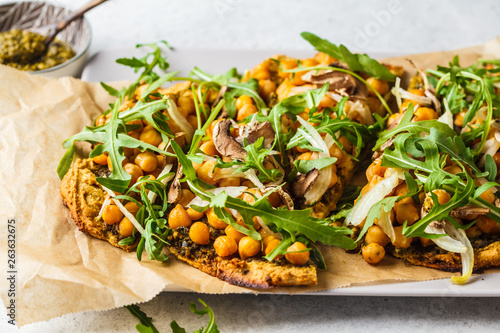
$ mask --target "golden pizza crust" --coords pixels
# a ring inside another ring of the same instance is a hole
[[[213,242],[220,232],[210,227],[211,233],[211,244],[202,246],[194,244],[189,237],[187,228],[179,227],[168,238],[170,252],[178,258],[208,274],[235,285],[262,289],[283,286],[293,286],[317,284],[316,268],[312,265],[296,266],[287,263],[283,260],[279,262],[271,262],[255,259],[242,260],[238,258],[222,258],[217,256],[213,247]],[[102,219],[97,217],[106,197],[106,193],[96,182],[96,176],[103,176],[108,172],[107,167],[100,166],[91,159],[82,159],[75,161],[62,181],[60,189],[64,204],[69,208],[72,216],[79,229],[83,232],[99,239],[105,240],[114,246],[130,251],[135,250],[136,244],[123,246],[117,244],[123,238],[117,231],[117,225],[107,225]]]
[[[393,247],[388,248],[390,253],[397,258],[403,259],[411,264],[421,266],[452,272],[459,271],[462,269],[461,254],[442,251],[436,251],[436,246],[431,246],[430,248],[412,247],[405,249],[397,249]],[[500,266],[500,241],[494,241],[488,244],[480,244],[483,242],[476,242],[472,241],[474,249],[474,271],[477,272],[489,268]]]
[[[63,199],[63,203],[68,207],[75,222],[79,230],[94,237],[108,241],[112,245],[123,249],[127,251],[132,251],[136,245],[128,245],[122,246],[117,243],[124,238],[118,232],[118,224],[112,225],[106,224],[101,217],[97,218],[106,197],[106,193],[99,185],[96,181],[97,174],[104,176],[107,171],[107,167],[100,166],[91,159],[81,159],[75,161],[72,166],[63,178],[60,188],[60,193]]]

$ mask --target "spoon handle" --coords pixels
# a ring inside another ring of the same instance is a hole
[[[47,46],[53,41],[57,34],[68,26],[72,22],[76,19],[82,17],[86,12],[103,3],[108,0],[92,0],[67,17],[63,20],[58,23],[55,28],[47,37],[45,41],[45,45]]]

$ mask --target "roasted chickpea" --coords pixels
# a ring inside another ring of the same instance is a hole
[[[197,173],[198,178],[207,183],[214,186],[219,182],[215,178],[216,173],[218,170],[218,168],[215,168],[216,162],[217,161],[205,161],[198,170]]]
[[[156,147],[163,141],[161,136],[156,130],[152,129],[153,130],[143,131],[140,135],[139,140],[152,145]]]
[[[374,225],[369,228],[368,227],[367,233],[365,239],[368,244],[375,243],[379,244],[379,245],[383,246],[387,245],[390,241],[390,239],[385,233],[380,226],[376,225]]]
[[[187,208],[186,211],[192,220],[197,220],[201,219],[204,215],[204,213],[203,212],[199,212],[190,207],[191,208]]]
[[[236,242],[233,238],[226,236],[220,236],[215,240],[213,245],[217,254],[221,257],[225,257],[229,256],[233,254],[238,250],[238,246]]]
[[[189,230],[189,236],[192,241],[197,244],[201,245],[205,245],[209,244],[210,240],[210,235],[208,226],[205,223],[201,222],[196,222],[191,225],[191,226]]]
[[[411,225],[418,221],[420,217],[420,215],[417,209],[413,204],[409,203],[402,203],[404,204],[399,204],[396,209],[396,219],[401,226],[406,221],[407,221],[407,225]]]
[[[206,216],[209,224],[216,229],[224,229],[227,227],[227,223],[226,223],[218,218],[218,217],[215,213],[211,207],[207,212]]]
[[[113,205],[106,205],[103,210],[102,215],[102,217],[105,223],[109,225],[112,225],[121,221],[123,217],[123,214],[117,206]]]
[[[158,164],[158,159],[156,155],[152,152],[148,151],[144,151],[146,152],[141,153],[136,156],[134,161],[136,165],[140,167],[144,172],[151,172],[155,170],[157,168]]]
[[[437,189],[432,192],[435,194],[436,194],[439,204],[443,205],[447,203],[451,198],[450,194],[446,191],[441,189]]]
[[[395,240],[391,243],[396,247],[401,248],[408,248],[411,244],[413,240],[413,238],[408,238],[403,235],[403,226],[394,227],[395,236]]]
[[[320,102],[319,107],[321,109],[328,108],[326,107],[330,108],[334,107],[336,104],[335,100],[334,100],[330,97],[326,95],[325,95]]]
[[[193,193],[188,189],[182,189],[181,192],[181,197],[178,203],[182,206],[184,207],[188,205],[195,197],[194,193]]]
[[[253,101],[251,97],[247,95],[242,95],[238,97],[235,103],[237,110],[239,110],[245,105],[252,105],[253,103]]]
[[[374,163],[373,163],[371,164],[370,164],[366,171],[366,176],[368,181],[370,181],[372,180],[374,176],[379,176],[383,177],[387,168],[378,164]]]
[[[387,82],[387,81],[371,77],[365,80],[370,85],[381,95],[386,95],[389,90],[389,86]],[[373,97],[377,95],[370,89],[368,89],[369,95]]]
[[[291,263],[295,265],[302,265],[306,264],[309,260],[310,255],[310,251],[303,251],[303,250],[307,249],[306,245],[300,242],[296,242],[287,248],[287,253],[285,254],[285,258]],[[297,251],[302,251],[304,252],[295,252]]]
[[[477,225],[475,225],[465,230],[465,231],[468,238],[473,238],[478,236],[482,234],[482,232]]]
[[[184,208],[179,204],[178,204],[170,211],[168,221],[170,228],[175,229],[182,226],[184,227],[188,227],[190,226],[192,222],[191,218]]]
[[[128,163],[124,165],[124,171],[131,175],[131,179],[130,183],[131,185],[135,184],[140,177],[144,176],[143,170],[138,166],[132,163]]]
[[[425,238],[421,237],[419,237],[420,242],[423,247],[426,247],[431,245],[435,243],[430,239]]]
[[[481,194],[479,197],[484,200],[490,203],[490,204],[494,204],[496,199],[496,197],[492,190],[490,189],[488,189],[482,193]]]
[[[494,154],[493,157],[495,163],[498,169],[500,169],[500,152],[498,152]]]
[[[331,157],[335,157],[337,158],[337,162],[335,163],[340,163],[344,161],[345,153],[335,144],[333,144],[329,149],[330,155]]]
[[[478,217],[478,221],[476,222],[476,226],[478,227],[481,232],[491,234],[496,234],[500,233],[500,224],[498,223],[494,220],[486,216],[482,215],[481,215],[479,216]]]
[[[225,229],[225,231],[226,235],[232,238],[237,242],[235,243],[239,243],[242,238],[246,235],[240,232],[230,225],[226,225],[228,226]]]
[[[261,242],[252,238],[248,236],[244,236],[246,237],[241,238],[238,245],[238,251],[241,258],[244,259],[257,255],[261,250]]]
[[[238,177],[230,177],[228,178],[224,178],[219,181],[219,186],[221,187],[236,186],[240,186],[240,178]]]
[[[179,110],[185,117],[195,112],[195,106],[194,101],[191,95],[190,94],[188,94],[180,96],[177,102],[177,106]]]
[[[277,237],[273,235],[268,235],[270,236],[263,237],[263,242],[262,240],[263,245],[263,248],[266,249],[269,243],[277,238],[279,242],[279,239]]]
[[[438,117],[437,113],[433,109],[425,107],[419,107],[414,113],[416,117],[415,116],[415,121],[421,121],[428,120],[437,119]]]
[[[265,80],[270,78],[270,76],[269,67],[266,65],[268,64],[260,64],[253,68],[251,72],[251,77],[256,79],[259,80]]]
[[[307,161],[311,160],[312,156],[312,152],[308,151],[308,152],[303,153],[297,157],[297,160],[307,160]]]
[[[276,90],[276,84],[272,81],[268,79],[264,80],[259,80],[259,94],[267,101]]]
[[[265,255],[267,255],[273,251],[280,243],[281,242],[279,239],[275,238],[270,240],[265,248],[265,252],[264,250]],[[279,255],[274,258],[276,259],[281,259],[285,256],[281,255]]]
[[[129,202],[123,207],[135,217],[140,208],[136,203],[133,202]]]
[[[120,222],[118,226],[118,231],[121,236],[125,237],[129,237],[133,235],[134,233],[134,228],[135,228],[131,221],[126,217],[124,217]]]
[[[94,157],[92,158],[94,162],[99,164],[102,165],[107,165],[108,161],[108,156],[106,152],[102,154]]]
[[[211,140],[205,142],[200,146],[200,150],[206,154],[210,156],[221,156],[220,154],[215,147],[214,142]]]
[[[369,263],[370,264],[377,264],[382,260],[385,255],[385,251],[384,247],[377,243],[371,243],[367,245],[362,247],[362,255],[365,261]]]
[[[258,112],[257,108],[252,104],[245,104],[237,113],[237,121],[240,122],[244,120],[246,118]]]
[[[333,187],[337,182],[338,180],[337,169],[336,165],[332,165],[331,167],[332,171],[331,179],[330,181],[329,188]]]

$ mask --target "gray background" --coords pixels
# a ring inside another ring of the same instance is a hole
[[[309,46],[298,36],[301,31],[312,31],[336,43],[343,43],[354,51],[408,53],[453,49],[482,43],[499,35],[500,2],[494,0],[484,1],[374,1],[301,1],[279,0],[272,1],[214,0],[182,1],[148,0],[114,0],[88,14],[94,33],[92,53],[110,47],[131,45],[164,39],[176,47],[260,49],[303,49]],[[198,319],[189,310],[189,304],[201,296],[215,311],[219,329],[224,332],[270,331],[274,332],[359,331],[438,331],[443,332],[498,331],[499,298],[419,298],[235,295],[198,295],[190,293],[163,293],[140,307],[154,319],[161,332],[169,332],[169,322],[174,319],[190,332],[206,324],[206,319]],[[24,327],[19,332],[134,332],[136,321],[124,308],[103,312],[91,312],[68,315],[45,322]],[[0,311],[0,332],[16,332],[9,324],[3,306]],[[55,2],[74,8],[84,4],[86,0],[60,0]]]

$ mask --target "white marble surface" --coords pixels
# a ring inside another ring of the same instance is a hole
[[[283,0],[270,1],[216,0],[179,1],[149,0],[113,0],[88,14],[94,33],[92,52],[115,46],[122,46],[165,39],[175,47],[266,49],[303,49],[309,47],[298,34],[305,30],[315,32],[332,41],[345,44],[354,51],[411,53],[458,48],[482,43],[499,35],[500,1],[439,1],[423,0],[411,2],[399,1],[338,1],[320,0],[312,2]],[[302,296],[200,295],[216,312],[218,327],[224,332],[270,331],[283,332],[423,331],[462,332],[474,330],[483,332],[498,331],[498,318],[500,299],[462,298],[411,298]],[[19,332],[134,332],[136,321],[124,308],[110,311],[73,314],[23,327]],[[140,306],[154,319],[161,332],[169,332],[169,322],[174,319],[191,332],[206,323],[205,319],[198,320],[189,310],[189,303],[196,301],[199,295],[188,293],[163,293],[151,301]],[[0,332],[18,332],[8,324],[3,306],[0,310]],[[59,0],[54,2],[76,8],[88,0]]]

